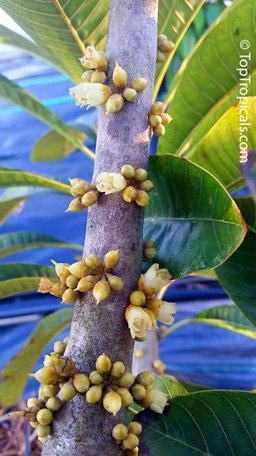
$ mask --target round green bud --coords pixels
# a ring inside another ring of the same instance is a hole
[[[114,416],[119,412],[122,406],[122,401],[120,395],[116,392],[112,391],[114,392],[110,392],[106,393],[103,399],[103,406],[108,412]]]
[[[55,267],[55,271],[58,277],[66,276],[65,277],[65,281],[69,274],[68,267],[71,266],[67,263],[58,263],[53,260],[51,260]]]
[[[139,401],[137,401],[142,407],[147,408],[151,405],[154,399],[152,391],[150,386],[148,387],[146,387],[146,396],[143,400]]]
[[[135,421],[131,422],[128,426],[128,430],[130,434],[133,434],[138,436],[142,431],[142,427],[141,423],[137,422],[138,421]]]
[[[139,401],[145,399],[146,395],[146,390],[144,386],[140,384],[136,384],[132,386],[131,391],[133,396],[136,401]]]
[[[121,173],[123,177],[128,180],[133,178],[135,175],[135,169],[132,165],[128,164],[124,164],[121,169]]]
[[[139,188],[142,190],[146,191],[147,192],[151,192],[153,190],[154,186],[153,182],[150,180],[146,180],[144,181],[139,184]]]
[[[131,373],[127,371],[116,381],[119,386],[124,388],[128,388],[128,389],[133,385],[135,378]]]
[[[71,275],[68,276],[66,280],[66,284],[68,288],[75,289],[77,287],[79,280],[78,278],[71,274]]]
[[[53,419],[53,416],[52,411],[46,408],[42,409],[37,413],[36,418],[39,424],[43,425],[47,425],[51,423]]]
[[[131,81],[131,87],[138,92],[138,93],[143,91],[147,87],[148,81],[144,78],[136,78]]]
[[[84,204],[82,202],[80,197],[73,199],[70,203],[68,207],[65,212],[78,212],[84,209]]]
[[[36,428],[36,433],[39,438],[43,438],[49,435],[51,431],[51,429],[50,425],[46,425],[38,424]]]
[[[125,85],[127,81],[127,74],[125,70],[120,66],[119,65],[117,61],[115,62],[115,66],[112,77],[113,82],[117,88],[122,89]]]
[[[150,116],[149,114],[149,124],[152,125],[150,126],[154,128],[156,127],[162,123],[162,119],[161,116],[157,115],[155,115],[151,114]]]
[[[114,94],[109,97],[106,103],[106,114],[115,113],[117,113],[121,111],[124,105],[124,100],[121,94]]]
[[[88,390],[90,386],[90,382],[88,377],[87,376],[87,375],[81,373],[77,373],[73,378],[73,383],[76,390],[80,393],[84,393]]]
[[[91,82],[91,78],[94,71],[92,70],[87,70],[84,72],[83,73],[81,77],[84,82]],[[72,180],[74,180],[73,178]]]
[[[53,355],[52,356],[53,360],[54,358],[54,367],[56,371],[60,376],[65,377],[69,377],[73,375],[77,372],[74,362],[69,358],[67,356],[63,356],[59,358],[58,358]]]
[[[83,292],[87,292],[91,290],[92,290],[93,286],[94,286],[92,282],[88,281],[87,277],[84,277],[80,279],[76,289],[76,291]]]
[[[138,168],[137,170],[136,168],[135,175],[135,179],[137,182],[141,182],[145,181],[148,177],[148,173],[147,170],[146,170],[142,168]]]
[[[143,254],[144,252],[144,257],[147,259],[152,260],[156,257],[157,253],[156,249],[154,247],[148,248],[148,247],[144,249]]]
[[[125,370],[125,366],[123,362],[118,361],[113,363],[111,371],[111,376],[118,378],[122,376],[124,374]]]
[[[78,292],[72,289],[68,288],[63,294],[61,303],[64,304],[72,304],[77,300],[79,296]]]
[[[42,395],[45,397],[50,398],[48,397],[53,397],[59,392],[59,388],[58,384],[54,384],[56,385],[42,385]]]
[[[153,240],[147,240],[149,241],[145,241],[144,244],[144,248],[149,248],[147,247],[151,248],[149,247],[155,247],[155,244]]]
[[[119,422],[112,430],[112,437],[117,441],[121,441],[125,439],[127,437],[128,433],[127,427],[124,424],[120,423]]]
[[[106,373],[110,372],[112,365],[112,363],[109,357],[104,353],[98,357],[96,361],[96,370],[101,373]]]
[[[96,300],[97,305],[98,304],[103,301],[107,299],[110,296],[111,290],[109,283],[103,280],[99,280],[94,286],[93,291],[93,295]]]
[[[136,378],[136,383],[138,383],[144,386],[145,387],[147,387],[151,385],[155,379],[155,375],[153,372],[143,371],[145,372],[141,372]]]
[[[132,88],[129,87],[124,90],[123,95],[124,99],[129,102],[135,102],[137,98],[137,91],[133,88]]]
[[[66,284],[61,282],[58,282],[53,285],[50,291],[50,294],[57,297],[62,297],[62,295],[67,288]],[[63,277],[62,275],[63,279],[65,277],[65,273]]]
[[[47,409],[52,410],[50,411],[55,412],[59,410],[60,410],[62,404],[61,400],[57,397],[50,397],[47,401],[45,405],[46,405]]]
[[[154,135],[158,136],[162,136],[164,135],[166,130],[165,129],[164,125],[162,124],[160,124],[160,125],[154,128],[153,131]]]
[[[135,200],[136,204],[142,207],[145,207],[149,205],[150,199],[148,193],[143,190],[139,190],[138,189],[136,198]]]
[[[132,292],[130,296],[130,303],[135,306],[144,306],[146,301],[146,297],[144,293],[141,291],[137,290],[133,292]]]
[[[120,260],[120,251],[118,250],[114,250],[106,253],[104,257],[104,264],[107,269],[112,269],[116,267]]]
[[[113,291],[120,291],[123,289],[124,283],[123,285],[123,280],[118,276],[110,274],[107,273],[106,275],[108,282],[110,286]]]
[[[122,194],[122,198],[123,198],[125,202],[130,203],[134,201],[137,195],[137,189],[135,187],[131,186],[127,186],[123,191]]]
[[[127,436],[122,442],[124,449],[128,449],[132,450],[133,449],[139,445],[139,440],[137,436],[133,434],[128,434]]]
[[[63,355],[64,353],[66,348],[66,344],[62,341],[56,341],[54,344],[54,352],[59,353],[57,354]]]
[[[43,401],[40,400],[40,399],[33,397],[32,398],[28,398],[27,402],[27,406],[28,408],[35,407],[42,408],[44,405]]]
[[[71,382],[66,382],[62,387],[59,393],[58,394],[59,399],[62,401],[68,401],[72,399],[77,393],[77,391]]]
[[[39,383],[46,385],[50,385],[56,383],[59,377],[54,368],[49,366],[50,367],[46,366],[40,369],[33,375]]]
[[[175,47],[175,44],[171,41],[167,39],[168,40],[163,41],[158,44],[158,50],[165,54],[167,54],[171,52]]]
[[[82,179],[79,179],[71,188],[71,192],[72,196],[77,197],[81,197],[87,192],[92,189],[92,188],[91,184],[87,182]]]
[[[124,407],[128,407],[133,401],[133,397],[127,388],[119,388],[117,391],[117,392],[120,396],[122,401],[122,406]]]
[[[90,271],[88,266],[85,262],[81,261],[78,261],[69,266],[69,272],[74,276],[79,279],[87,275]]]
[[[165,112],[161,114],[162,124],[165,126],[169,125],[172,120],[171,116],[167,113],[165,113]]]
[[[101,375],[98,371],[94,371],[92,372],[91,372],[89,376],[89,381],[90,379],[91,384],[96,385],[100,385],[104,383],[104,378],[102,374]]]
[[[164,111],[164,104],[162,102],[158,101],[154,103],[151,107],[150,113],[152,114],[161,116],[161,115]]]
[[[91,83],[99,83],[104,84],[106,80],[106,76],[105,72],[100,71],[96,70],[92,73],[91,78]]]
[[[89,268],[94,269],[101,269],[102,267],[102,263],[101,259],[98,255],[92,254],[90,254],[86,256],[85,261],[86,264]]]
[[[93,386],[89,388],[89,389],[86,393],[86,401],[91,404],[92,404],[96,403],[100,401],[102,396],[102,388],[99,386]]]
[[[164,53],[159,50],[157,50],[157,63],[164,63],[166,61],[166,57],[165,53]]]
[[[83,206],[88,207],[92,206],[93,205],[97,202],[98,198],[99,195],[97,191],[90,191],[86,193],[85,193],[82,198],[82,202]]]

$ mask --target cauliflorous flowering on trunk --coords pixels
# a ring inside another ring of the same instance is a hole
[[[171,282],[171,276],[168,271],[167,269],[161,269],[159,268],[159,264],[156,263],[151,266],[143,276],[143,280],[145,287],[153,288],[156,292]]]
[[[162,301],[163,303],[159,310],[158,317],[157,316],[158,321],[159,321],[165,324],[170,325],[174,322],[174,319],[173,314],[177,313],[176,312],[176,307],[175,303],[168,302],[166,301]]]
[[[87,83],[81,83],[70,89],[70,96],[75,99],[77,105],[81,107],[86,106],[95,106],[97,107],[105,103],[109,97],[112,93],[110,87],[100,83],[93,83],[95,84]]]
[[[143,308],[136,306],[132,305],[128,306],[125,313],[125,317],[128,323],[132,338],[137,338],[142,339],[146,337],[147,331],[151,330],[153,325],[152,320],[149,315]]]
[[[98,175],[96,181],[96,186],[98,191],[107,195],[113,193],[117,193],[121,191],[125,188],[127,183],[124,177],[119,173],[111,173],[103,172]]]

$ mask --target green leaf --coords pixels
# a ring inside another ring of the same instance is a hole
[[[209,390],[210,388],[200,385],[189,382],[182,381],[170,375],[165,374],[157,376],[156,377],[152,385],[153,389],[160,391],[166,395],[169,402],[173,399],[178,396],[182,396],[186,395],[191,392],[202,391]]]
[[[16,210],[26,201],[26,198],[14,198],[7,201],[1,201],[0,204],[0,225]]]
[[[23,89],[18,85],[4,76],[0,74],[0,97],[19,106],[50,126],[68,141],[81,150],[91,158],[94,158],[94,154],[79,140],[76,133],[74,133],[74,128],[67,125],[50,110],[41,104],[38,100],[27,91]]]
[[[39,248],[46,247],[53,247],[68,248],[78,250],[83,250],[82,246],[76,244],[72,244],[68,243],[47,235],[43,233],[32,231],[19,231],[0,235],[0,259],[7,256],[21,251]]]
[[[53,338],[60,332],[69,326],[71,322],[73,310],[70,308],[66,309],[60,310],[42,319],[37,325],[31,334],[24,346],[5,367],[0,374],[0,404],[5,407],[15,404],[20,398],[24,389],[28,379],[28,375],[32,370],[41,353],[50,341]]]
[[[161,416],[148,410],[142,412],[135,418],[143,424],[143,430],[140,436],[140,449],[142,453],[151,456],[165,456],[171,454],[175,456],[207,455],[216,456],[239,456],[245,454],[249,456],[255,455],[256,449],[256,394],[242,391],[222,391],[211,390],[192,393],[174,398]]]
[[[256,325],[256,308],[255,304],[256,288],[256,224],[255,220],[256,208],[256,199],[251,197],[247,197],[245,198],[237,198],[236,201],[241,210],[246,221],[249,229],[243,242],[234,254],[222,265],[216,269],[217,276],[221,284],[233,301],[253,324]]]
[[[240,86],[239,80],[240,76],[237,70],[239,66],[239,55],[251,52],[251,60],[248,59],[248,68],[252,83],[248,85],[248,95],[255,95],[256,81],[256,62],[252,56],[256,54],[255,27],[256,3],[252,0],[237,0],[220,15],[217,20],[206,32],[195,47],[193,51],[183,63],[176,76],[166,101],[170,104],[168,111],[173,120],[168,128],[165,136],[159,140],[159,153],[179,153],[183,151],[187,151],[197,143],[226,111],[238,101]],[[241,40],[246,38],[250,43],[250,51],[243,51],[240,47]]]
[[[175,46],[168,56],[164,65],[160,64],[157,64],[156,73],[156,82],[154,92],[154,98],[157,96],[168,67],[175,53],[178,46],[193,20],[205,2],[205,0],[170,0],[166,1],[161,1],[159,5],[158,30],[158,34],[165,34],[169,40],[173,42]]]
[[[235,190],[245,185],[244,179],[241,172],[241,164],[242,154],[240,157],[240,102],[227,111],[195,146],[189,149],[188,153],[184,152],[182,155],[206,169],[216,176],[230,192]],[[248,140],[248,149],[256,148],[256,133],[253,121],[256,116],[256,97],[248,97],[246,105],[247,114],[247,118],[246,122],[247,126],[246,136]]]
[[[214,268],[225,261],[241,243],[246,231],[242,217],[235,203],[222,185],[210,174],[198,166],[188,161],[172,155],[156,155],[150,157],[150,171],[155,187],[150,198],[151,202],[146,211],[145,226],[144,234],[145,238],[154,240],[158,253],[156,261],[160,263],[162,267],[167,267],[174,278],[181,277],[198,270]]]
[[[70,185],[65,184],[61,182],[48,177],[33,173],[19,170],[15,170],[8,168],[0,168],[0,187],[16,187],[21,186],[44,187],[48,188],[64,193],[70,194]]]
[[[82,68],[78,60],[84,53],[85,45],[93,43],[101,49],[105,46],[108,21],[109,0],[72,0],[72,2],[61,0],[34,2],[34,0],[2,0],[1,6],[33,39],[37,45],[41,47],[49,53],[65,68],[65,72],[75,81],[80,82],[81,78]]]

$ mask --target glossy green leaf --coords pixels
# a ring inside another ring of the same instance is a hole
[[[8,233],[0,235],[0,259],[7,256],[21,251],[39,248],[46,247],[51,247],[68,248],[82,251],[83,247],[79,245],[75,244],[70,244],[43,233],[32,231],[19,231],[17,232]]]
[[[156,155],[150,157],[150,173],[155,185],[150,198],[151,202],[146,211],[144,237],[155,241],[158,255],[156,259],[163,267],[167,267],[173,277],[181,277],[198,270],[210,269],[224,262],[242,242],[245,234],[245,227],[239,211],[235,203],[221,184],[209,173],[191,162],[172,155]]]
[[[198,143],[192,149],[190,148],[188,153],[184,153],[183,156],[198,164],[209,171],[217,177],[230,192],[244,186],[245,184],[243,176],[241,172],[241,160],[247,157],[240,156],[240,104],[238,103],[227,111]],[[246,105],[247,116],[246,136],[248,140],[248,149],[256,149],[256,133],[254,125],[254,120],[256,116],[256,97],[248,97]]]
[[[52,189],[61,192],[65,193],[70,194],[70,185],[64,184],[64,183],[45,176],[29,172],[19,170],[15,170],[8,168],[0,168],[0,187],[16,187],[21,186],[44,187]]]
[[[256,394],[247,392],[239,391],[208,390],[192,393],[174,398],[166,409],[162,416],[147,410],[135,417],[143,424],[143,431],[140,437],[140,452],[149,456],[164,456],[168,455],[179,456],[205,455],[218,456],[240,456],[244,454],[251,456],[256,454]]]
[[[71,322],[73,310],[69,308],[60,310],[42,319],[35,328],[24,346],[6,366],[0,374],[0,402],[3,407],[10,406],[16,403],[20,398],[24,389],[28,379],[28,375],[32,370],[42,351],[53,338],[60,332],[69,326]]]
[[[159,140],[159,153],[178,153],[187,151],[195,145],[210,129],[225,112],[238,101],[240,87],[239,82],[240,76],[237,70],[239,66],[239,55],[244,55],[251,51],[251,60],[248,56],[248,70],[252,81],[248,86],[248,95],[255,95],[256,83],[256,62],[252,56],[256,54],[255,28],[256,6],[254,0],[237,0],[222,13],[217,20],[206,32],[195,47],[193,51],[183,63],[176,76],[167,99],[170,104],[168,111],[173,120],[167,129],[166,135]],[[240,48],[240,41],[246,38],[250,43],[250,49],[246,51]]]
[[[256,291],[256,209],[256,199],[251,197],[236,198],[238,206],[239,206],[246,221],[249,229],[243,242],[234,254],[222,265],[216,269],[217,276],[221,284],[233,301],[253,324],[256,325],[256,307],[255,303]]]
[[[68,1],[62,0],[44,1],[36,2],[33,0],[1,0],[1,6],[33,39],[38,46],[40,46],[49,53],[65,68],[65,72],[75,81],[80,82],[81,78],[82,68],[78,60],[84,53],[85,45],[92,44],[100,48],[104,48],[106,40],[106,36],[108,20],[109,0],[76,0]]]
[[[153,389],[160,391],[166,395],[169,402],[173,399],[178,396],[183,396],[188,394],[192,392],[209,390],[210,388],[200,385],[189,382],[182,381],[170,375],[165,374],[157,376],[156,377],[152,385]]]
[[[81,150],[91,158],[94,158],[94,154],[78,139],[77,135],[74,131],[73,127],[67,125],[52,112],[42,104],[33,96],[27,91],[23,89],[18,85],[4,76],[0,74],[0,97],[19,106],[51,127],[67,140],[67,141],[71,143],[77,148]]]

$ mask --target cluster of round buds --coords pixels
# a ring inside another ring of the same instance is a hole
[[[170,115],[169,114],[164,112],[164,105],[162,102],[158,101],[151,106],[151,109],[148,116],[150,126],[152,127],[154,135],[159,136],[163,136],[165,133],[165,127],[170,123],[172,119]]]
[[[147,80],[143,78],[137,78],[133,79],[129,85],[127,85],[128,76],[125,70],[115,61],[115,67],[113,72],[112,79],[114,85],[118,91],[118,93],[115,93],[109,97],[106,103],[106,114],[115,113],[120,112],[124,105],[125,101],[130,102],[135,102],[139,93],[145,89],[147,85]]]
[[[154,241],[150,240],[146,241],[145,241],[143,245],[143,256],[146,262],[148,260],[152,260],[156,257],[157,253],[157,250],[156,250]]]
[[[130,294],[130,303],[125,312],[125,317],[129,327],[132,336],[135,340],[140,341],[146,340],[147,331],[149,331],[155,326],[157,320],[165,324],[170,325],[173,323],[174,319],[173,315],[176,311],[176,307],[174,303],[164,301],[155,297],[155,293],[165,286],[171,283],[171,277],[167,269],[159,269],[159,264],[153,264],[146,273],[141,275],[138,284],[138,289]]]
[[[124,451],[124,454],[128,456],[133,455],[139,455],[139,436],[142,431],[142,426],[138,421],[133,421],[127,426],[122,423],[115,425],[112,431],[112,436],[116,441],[117,444],[121,444]]]
[[[97,202],[99,196],[99,192],[97,190],[95,185],[88,182],[82,179],[78,178],[69,179],[71,186],[71,195],[75,197],[71,202],[66,212],[78,212],[82,210],[91,206]]]
[[[52,259],[55,266],[55,270],[60,282],[54,283],[46,278],[42,278],[39,285],[38,292],[43,293],[49,293],[58,297],[62,297],[62,304],[73,304],[78,298],[80,293],[88,292],[92,290],[94,298],[98,304],[110,296],[111,291],[121,291],[123,288],[123,281],[119,276],[112,274],[112,270],[118,265],[120,258],[120,254],[119,250],[114,250],[106,253],[103,262],[98,255],[92,254],[87,255],[84,261],[79,261],[70,265],[67,263],[57,263]]]
[[[157,62],[160,63],[164,63],[166,60],[167,55],[175,48],[175,44],[170,40],[168,39],[166,35],[163,34],[159,34],[157,37]]]

